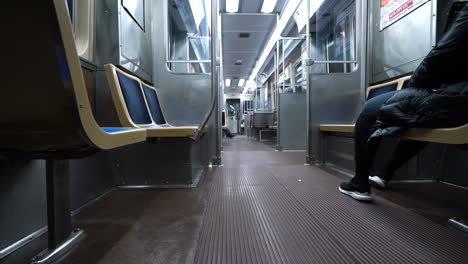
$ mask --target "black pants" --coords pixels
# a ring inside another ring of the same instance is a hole
[[[233,137],[233,135],[229,129],[230,128],[224,128],[222,129],[224,133],[226,136],[227,137]]]
[[[368,179],[379,143],[379,141],[377,141],[372,144],[368,144],[368,140],[371,135],[371,129],[377,118],[378,112],[384,103],[398,91],[394,91],[380,95],[368,100],[365,104],[363,109],[356,123],[355,130],[355,167],[356,173],[353,182],[362,186],[369,186]],[[397,169],[421,151],[427,143],[426,142],[405,140],[400,140],[393,154],[388,156],[392,157],[385,164],[384,168],[381,168],[377,176],[388,180],[396,169]]]

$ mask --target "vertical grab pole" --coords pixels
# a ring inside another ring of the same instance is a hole
[[[223,63],[223,59],[222,50],[223,49],[222,42],[222,34],[220,34],[222,25],[222,19],[219,12],[219,6],[217,3],[216,8],[216,12],[215,14],[217,18],[216,23],[218,28],[217,29],[216,41],[219,45],[220,48],[216,49],[217,56],[219,53],[219,64],[217,74],[219,73],[218,77],[216,81],[217,94],[216,99],[217,97],[217,114],[216,116],[217,128],[216,153],[217,165],[221,165],[222,161],[221,152],[223,148],[222,143],[222,107],[221,96],[224,92],[224,71],[222,67]]]
[[[279,87],[279,40],[277,40],[276,43],[276,50],[275,54],[276,62],[275,66],[276,80],[275,86],[276,88],[276,101],[277,129],[277,142],[276,149],[280,151],[281,146],[280,137],[280,108]],[[277,14],[277,25],[278,25],[280,18],[279,14]]]
[[[218,56],[217,55],[217,49],[218,21],[217,17],[218,9],[218,0],[211,0],[212,4],[211,11],[211,19],[212,17],[211,26],[211,83],[211,98],[210,107],[208,111],[205,115],[202,122],[196,131],[192,138],[194,141],[198,141],[203,133],[203,131],[213,114],[214,112],[217,117],[219,110],[218,112],[217,105],[219,100],[218,93],[218,66],[220,65]],[[217,127],[221,124],[216,124]]]
[[[310,117],[311,119],[310,112],[310,96],[311,92],[310,81],[310,75],[309,68],[308,64],[311,58],[310,50],[310,40],[311,42],[310,33],[310,0],[307,0],[307,12],[306,35],[306,43],[307,57],[306,62],[303,62],[303,71],[306,71],[305,85],[306,89],[306,110],[307,108],[306,117],[307,122],[306,127],[306,146],[307,148],[306,164],[311,164],[310,153],[310,126],[311,122]]]

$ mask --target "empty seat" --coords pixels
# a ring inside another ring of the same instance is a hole
[[[151,138],[156,137],[192,137],[199,127],[194,126],[173,126],[167,123],[158,98],[156,89],[149,85],[142,83],[139,78],[124,71],[111,64],[106,64],[105,69],[114,103],[120,122],[122,126],[128,126],[147,129],[147,137]]]
[[[134,127],[122,128],[104,128],[99,126],[94,118],[74,38],[66,0],[42,1],[11,1],[5,7],[0,28],[4,38],[9,41],[3,41],[4,54],[2,58],[9,64],[2,77],[2,92],[0,102],[0,154],[13,158],[46,159],[47,212],[49,244],[48,249],[34,259],[33,263],[49,263],[55,260],[78,241],[83,231],[72,231],[70,212],[70,183],[68,159],[86,157],[101,149],[110,149],[146,140],[146,130]]]
[[[252,121],[253,128],[267,128],[271,126],[273,126],[273,121],[274,119],[273,112],[256,112],[253,114]]]

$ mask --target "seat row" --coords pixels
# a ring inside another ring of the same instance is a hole
[[[190,137],[197,131],[197,127],[174,127],[166,121],[156,89],[148,84],[112,65],[106,65],[106,70],[120,122],[120,127],[102,127],[96,121],[76,45],[72,26],[66,0],[55,0],[42,3],[38,1],[13,1],[7,5],[0,28],[5,38],[11,40],[4,42],[3,60],[11,62],[1,79],[3,88],[0,103],[0,155],[13,159],[46,159],[46,183],[48,239],[48,249],[34,258],[33,263],[50,263],[58,259],[75,245],[83,235],[82,230],[73,230],[70,213],[70,168],[69,159],[84,158],[102,150],[108,150],[141,142],[154,137]]]
[[[277,129],[276,112],[270,111],[268,112],[256,112],[252,113],[252,115],[250,119],[250,129],[252,129],[256,138],[258,134],[258,139],[259,141],[263,141],[263,133],[268,132],[276,132]]]
[[[142,128],[146,130],[148,138],[163,137],[192,137],[199,127],[195,126],[173,126],[167,122],[162,108],[160,102],[156,88],[144,82],[135,75],[128,73],[112,64],[107,64],[105,67],[106,74],[114,103],[119,119],[121,127]]]
[[[435,129],[423,128],[413,128],[409,129],[400,136],[402,138],[435,143],[452,144],[468,144],[468,123],[462,126],[451,128],[439,128]],[[368,87],[366,94],[366,101],[381,94],[397,90],[400,90],[408,87],[410,76],[404,76],[404,77],[380,84]],[[354,133],[355,124],[320,124],[320,131],[324,133]]]

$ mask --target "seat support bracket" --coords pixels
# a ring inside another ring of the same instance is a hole
[[[47,198],[47,213],[48,235],[48,248],[32,259],[32,264],[42,264],[54,262],[70,250],[73,246],[77,244],[83,235],[83,231],[78,229],[72,231],[70,201],[70,184],[69,161],[65,160],[50,159],[46,161],[46,176]]]

